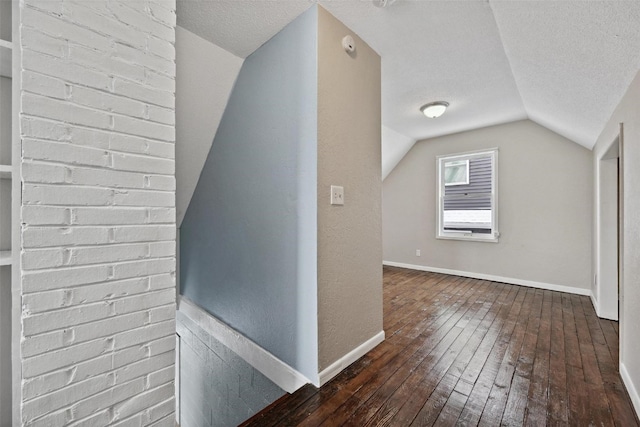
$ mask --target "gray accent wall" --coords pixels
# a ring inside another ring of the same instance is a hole
[[[309,378],[318,377],[317,307],[317,201],[317,7],[312,7],[261,47],[244,61],[181,227],[181,293]]]
[[[593,176],[591,151],[529,120],[525,120],[417,142],[412,149],[383,182],[383,244],[385,261],[435,268],[453,270],[590,290],[592,281],[591,268]],[[499,152],[498,179],[498,229],[501,237],[497,243],[437,239],[437,170],[436,156],[497,148]],[[421,249],[421,256],[416,256],[416,249]]]

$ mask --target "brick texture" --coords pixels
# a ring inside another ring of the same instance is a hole
[[[285,394],[283,390],[204,330],[182,312],[177,313],[177,331],[180,337],[180,427],[205,427],[237,425],[248,419]]]
[[[104,1],[60,0],[24,0],[21,4],[20,48],[22,53],[20,127],[22,143],[22,245],[21,268],[22,294],[22,424],[31,426],[80,425],[174,426],[175,415],[174,388],[175,338],[175,101],[175,0]]]

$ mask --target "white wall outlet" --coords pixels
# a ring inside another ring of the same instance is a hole
[[[417,257],[421,256],[421,251],[420,249],[416,249],[416,256],[419,256]]]
[[[344,187],[340,186],[331,185],[331,194],[330,201],[331,205],[344,205]]]

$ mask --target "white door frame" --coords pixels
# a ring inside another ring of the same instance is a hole
[[[621,172],[619,165],[621,158],[621,136],[618,135],[603,154],[597,161],[597,178],[596,183],[597,187],[596,246],[596,268],[594,296],[594,306],[599,317],[614,320],[619,320],[619,274],[620,268],[619,249],[620,245],[619,230],[620,218],[619,195],[622,191],[619,187]]]

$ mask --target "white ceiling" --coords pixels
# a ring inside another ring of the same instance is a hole
[[[319,1],[320,4],[348,26],[382,56],[383,126],[417,140],[528,118],[588,148],[592,147],[621,97],[640,67],[640,1],[498,1],[452,1],[398,0],[387,8],[380,8],[366,0]],[[312,4],[307,0],[178,0],[178,25],[241,57],[246,57]],[[427,119],[418,112],[421,105],[434,100],[444,100],[452,104],[446,114],[438,119]]]

